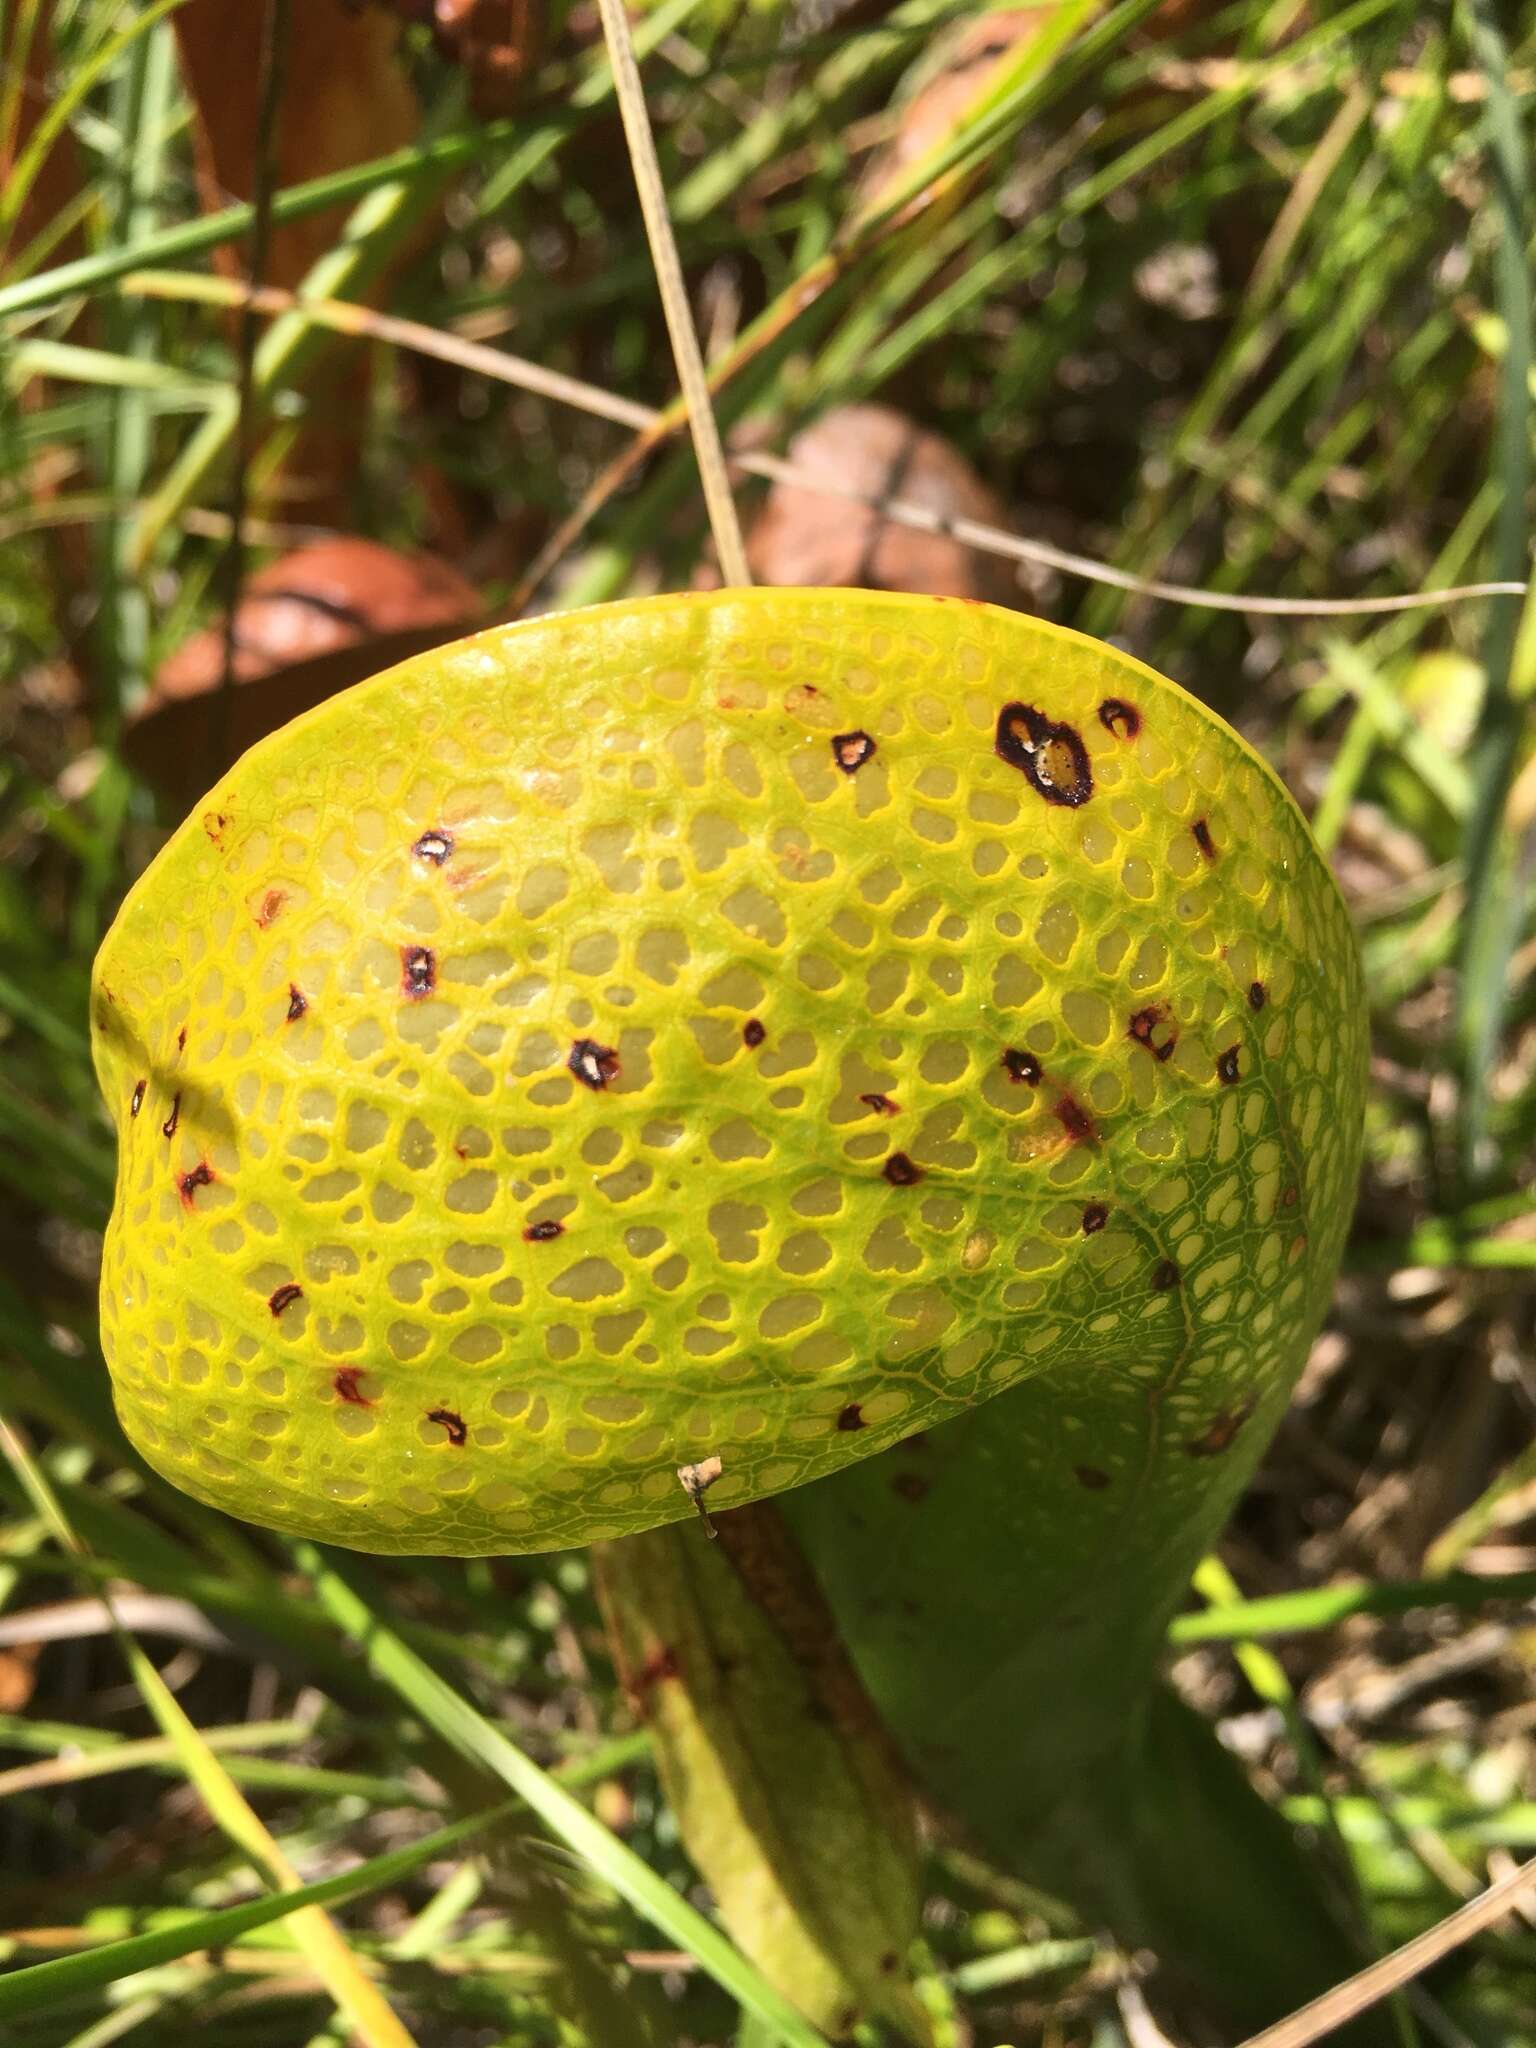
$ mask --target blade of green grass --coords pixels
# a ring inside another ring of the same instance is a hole
[[[1517,866],[1503,817],[1524,726],[1524,709],[1512,675],[1521,617],[1519,601],[1500,597],[1489,602],[1483,654],[1487,683],[1470,759],[1475,798],[1464,850],[1466,904],[1457,1010],[1460,1080],[1457,1120],[1458,1160],[1464,1189],[1474,1186],[1490,1172],[1490,1083],[1508,1004],[1507,965],[1520,931]],[[1495,260],[1499,304],[1505,335],[1494,463],[1500,496],[1493,550],[1498,575],[1527,576],[1531,557],[1527,510],[1531,479],[1531,377],[1533,334],[1527,241],[1531,194],[1525,137],[1507,79],[1509,52],[1491,0],[1471,0],[1472,51],[1485,80],[1488,172],[1499,236]]]
[[[465,1817],[404,1848],[378,1855],[337,1876],[228,1908],[190,1913],[176,1925],[133,1936],[81,1953],[32,1965],[0,1977],[0,2019],[23,2019],[139,1972],[206,1949],[214,1950],[237,1941],[240,1937],[297,1914],[320,1911],[392,1886],[496,1823],[511,1808],[509,1804]]]
[[[601,1879],[694,1959],[724,1990],[771,2028],[783,2048],[828,2048],[824,2040],[711,1923],[397,1637],[378,1611],[379,1603],[360,1590],[361,1569],[308,1542],[293,1545],[295,1557],[312,1582],[319,1605],[358,1648],[371,1671],[393,1687],[407,1707],[462,1755],[496,1775]]]
[[[37,175],[51,148],[99,82],[134,46],[187,0],[153,0],[153,4],[133,19],[86,60],[76,66],[65,88],[51,101],[12,168],[0,196],[0,248],[7,243]]]
[[[282,1850],[231,1779],[135,1638],[114,1621],[114,1631],[140,1694],[167,1739],[175,1746],[185,1773],[228,1838],[249,1858],[257,1873],[280,1894],[301,1890],[301,1882]],[[293,1938],[335,2003],[367,2048],[415,2048],[415,2042],[377,1986],[358,1963],[337,1925],[319,1906],[303,1906],[292,1923]],[[0,1449],[37,1510],[52,1526],[63,1549],[77,1556],[82,1549],[46,1476],[23,1441],[0,1414]],[[101,1594],[111,1613],[111,1596]]]
[[[1360,1947],[1362,1961],[1375,1961],[1381,1952],[1372,1935],[1368,1905],[1336,1817],[1317,1737],[1303,1714],[1287,1674],[1278,1656],[1246,1637],[1233,1643],[1233,1655],[1254,1693],[1279,1713],[1302,1784],[1322,1806],[1321,1840],[1331,1853],[1329,1859],[1347,1916],[1347,1929]],[[1208,1555],[1196,1569],[1192,1582],[1195,1590],[1209,1603],[1208,1611],[1225,1615],[1244,1604],[1238,1587],[1220,1556]],[[1412,2048],[1418,2038],[1410,2010],[1399,1993],[1392,2002],[1391,2017],[1404,2048]]]
[[[1168,1640],[1175,1645],[1265,1637],[1326,1629],[1355,1614],[1398,1615],[1420,1608],[1443,1606],[1469,1611],[1499,1601],[1528,1601],[1536,1597],[1536,1571],[1489,1577],[1456,1573],[1426,1580],[1341,1584],[1255,1599],[1177,1616],[1169,1627]]]
[[[47,378],[115,389],[160,392],[184,404],[208,403],[225,388],[215,380],[198,378],[151,358],[116,353],[93,347],[38,338],[18,343],[7,355],[4,374],[14,390],[35,378]]]
[[[333,245],[316,260],[297,289],[298,298],[337,299],[363,295],[447,180],[445,167],[439,177],[403,176],[372,189],[362,198]],[[212,409],[137,518],[127,552],[129,563],[140,569],[210,476],[231,454],[237,437],[241,409],[230,392],[227,403]],[[329,339],[326,328],[309,320],[301,307],[275,321],[261,337],[250,371],[250,411],[253,421],[268,413],[277,390],[296,381]],[[508,196],[549,161],[571,130],[563,123],[549,125],[523,141],[498,181]],[[572,96],[572,108],[587,111],[604,103],[613,93],[612,69],[605,58],[594,61]],[[648,21],[649,36],[636,36],[636,51],[643,50],[699,4],[699,0],[671,0]],[[483,191],[480,206],[489,212],[494,201]],[[281,218],[274,200],[270,217]]]

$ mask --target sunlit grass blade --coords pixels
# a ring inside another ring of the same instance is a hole
[[[100,81],[140,38],[146,35],[188,0],[154,0],[152,4],[126,24],[75,71],[38,122],[0,194],[0,248],[9,239],[34,180],[51,147]]]
[[[1170,1625],[1167,1637],[1173,1645],[1254,1639],[1326,1629],[1355,1614],[1398,1615],[1437,1606],[1471,1611],[1501,1601],[1528,1601],[1536,1597],[1536,1572],[1524,1571],[1489,1577],[1455,1573],[1427,1580],[1344,1583],[1244,1601],[1177,1616]]]
[[[1487,684],[1470,762],[1476,798],[1465,845],[1466,909],[1458,1013],[1461,1064],[1457,1146],[1464,1185],[1473,1185],[1490,1171],[1488,1126],[1490,1078],[1507,1009],[1506,969],[1519,932],[1518,863],[1507,836],[1503,807],[1515,770],[1526,709],[1512,673],[1522,612],[1516,599],[1491,600],[1483,653]],[[1532,470],[1530,380],[1534,357],[1528,244],[1530,196],[1528,151],[1516,101],[1508,86],[1509,55],[1497,10],[1488,0],[1475,0],[1470,9],[1473,51],[1485,81],[1488,173],[1498,234],[1495,261],[1499,310],[1504,330],[1500,406],[1493,461],[1501,499],[1493,544],[1499,574],[1516,578],[1528,574],[1531,558],[1528,506]]]
[[[431,161],[430,146],[411,158],[410,173],[368,190],[333,246],[317,259],[299,287],[297,297],[342,298],[365,290],[404,243],[446,178],[447,164],[437,180],[420,174],[419,164]],[[232,450],[237,430],[237,409],[232,403],[211,411],[137,518],[128,550],[128,560],[140,567],[149,559],[157,543]],[[250,370],[253,416],[265,414],[277,389],[298,379],[326,338],[325,329],[309,322],[301,308],[279,319],[262,337]],[[551,158],[570,131],[563,123],[546,128],[523,142],[515,157],[522,171],[507,195]],[[599,104],[613,91],[611,66],[595,63],[573,97],[573,106],[586,109]],[[699,0],[672,0],[662,14],[669,26],[686,15]],[[653,18],[650,39],[636,37],[637,49],[662,32]]]
[[[456,1750],[504,1782],[590,1870],[686,1952],[749,2012],[755,2013],[784,2048],[827,2048],[824,2041],[714,1926],[403,1642],[363,1591],[360,1568],[307,1542],[294,1544],[295,1556],[312,1581],[320,1606],[357,1646],[370,1670],[396,1690],[403,1703]]]
[[[297,1920],[397,1884],[493,1825],[509,1808],[495,1808],[459,1820],[403,1848],[373,1857],[338,1875],[231,1907],[177,1916],[175,1924],[65,1957],[34,1964],[0,1976],[0,2020],[26,2018],[147,1969],[207,1949],[217,1949],[259,1929],[292,1918]]]
[[[167,1740],[174,1745],[185,1773],[224,1832],[250,1859],[256,1871],[281,1895],[299,1890],[302,1883],[284,1853],[238,1789],[162,1677],[128,1630],[114,1629],[136,1686]],[[301,1906],[293,1920],[293,1938],[366,2048],[416,2048],[412,2036],[358,1962],[336,1924],[320,1906]],[[39,1513],[52,1526],[64,1550],[77,1554],[81,1547],[48,1480],[21,1439],[0,1416],[0,1449]],[[111,1610],[110,1594],[101,1595]]]

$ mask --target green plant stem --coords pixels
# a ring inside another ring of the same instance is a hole
[[[1335,1585],[1251,1600],[1176,1616],[1167,1630],[1168,1642],[1181,1646],[1201,1642],[1245,1640],[1327,1629],[1354,1614],[1389,1616],[1437,1606],[1474,1610],[1498,1601],[1526,1601],[1536,1597],[1536,1571],[1489,1577],[1458,1573],[1417,1581],[1375,1582]]]
[[[1517,599],[1490,600],[1484,641],[1485,693],[1470,760],[1475,799],[1464,850],[1466,902],[1457,1021],[1461,1081],[1457,1121],[1458,1165],[1464,1190],[1485,1180],[1491,1165],[1488,1131],[1491,1078],[1507,1006],[1506,969],[1518,932],[1517,863],[1504,821],[1504,805],[1514,774],[1525,712],[1511,677],[1522,613]],[[1495,267],[1499,308],[1505,330],[1495,462],[1500,497],[1492,549],[1500,575],[1524,577],[1531,559],[1527,507],[1531,477],[1531,406],[1529,383],[1533,353],[1530,274],[1527,253],[1529,182],[1525,139],[1507,82],[1508,51],[1497,13],[1488,0],[1472,0],[1469,40],[1486,84],[1487,167],[1498,234]]]

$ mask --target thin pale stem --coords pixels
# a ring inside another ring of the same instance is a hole
[[[1242,2048],[1304,2048],[1340,2027],[1394,1991],[1413,1981],[1446,1955],[1504,1917],[1536,1888],[1535,1858],[1516,1868],[1447,1918],[1360,1973],[1244,2043]]]
[[[1297,618],[1391,614],[1526,591],[1524,582],[1494,581],[1361,598],[1290,598],[1226,592],[1151,579],[980,521],[947,516],[919,504],[858,489],[765,452],[740,452],[729,455],[732,467],[766,479],[875,510],[894,524],[943,536],[1001,558],[1032,562],[1148,597],[1205,609]],[[668,414],[497,348],[348,301],[303,299],[304,315],[315,324],[409,349],[637,430],[645,453],[666,439]],[[271,286],[251,292],[224,280],[172,272],[138,272],[122,280],[124,292],[249,306],[279,316],[299,305],[298,295]]]
[[[751,580],[703,360],[689,305],[623,0],[600,0],[601,14],[635,180],[698,463],[703,490],[723,579],[728,585],[747,586]]]

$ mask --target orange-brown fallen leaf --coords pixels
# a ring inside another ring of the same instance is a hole
[[[895,525],[871,509],[785,484],[773,486],[748,539],[749,564],[757,581],[781,585],[855,586],[1017,603],[1018,590],[1005,566],[949,538]],[[874,404],[837,408],[796,436],[787,452],[796,466],[876,498],[902,498],[949,516],[1005,525],[1003,507],[961,454],[941,436],[892,409]]]
[[[237,612],[230,701],[220,706],[226,636],[222,621],[194,635],[165,662],[125,733],[125,749],[139,771],[159,789],[169,810],[185,811],[240,752],[287,720],[353,683],[472,627],[481,612],[480,595],[452,566],[430,555],[402,553],[368,540],[341,537],[304,546],[266,565],[248,580]]]

